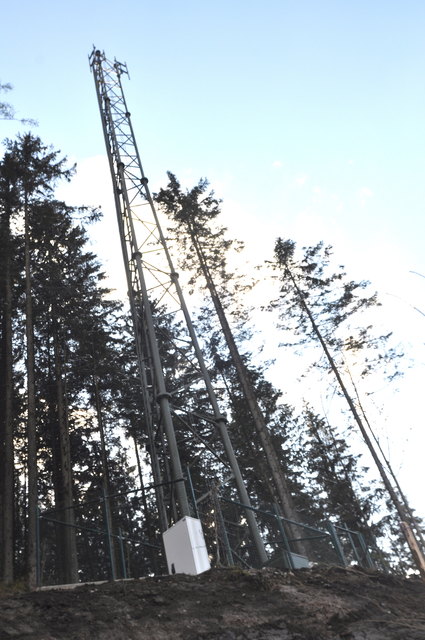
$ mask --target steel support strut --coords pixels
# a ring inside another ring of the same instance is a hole
[[[114,195],[136,341],[138,359],[142,385],[149,379],[155,390],[153,400],[158,403],[160,419],[166,435],[172,471],[172,479],[176,484],[176,492],[181,515],[189,515],[189,505],[185,488],[171,411],[170,396],[167,392],[151,307],[151,294],[158,291],[168,294],[183,314],[201,377],[204,382],[220,436],[235,480],[241,503],[251,505],[227,429],[226,418],[222,415],[175,269],[159,221],[143,169],[121,83],[121,76],[128,73],[126,65],[119,62],[107,60],[104,53],[94,48],[89,59],[95,82],[105,141],[114,188]],[[265,563],[267,556],[253,511],[247,507],[245,514],[260,561]],[[144,399],[145,411],[148,415],[147,428],[154,432],[155,412],[149,404],[149,394],[146,389],[142,393]],[[136,239],[135,222],[143,237],[141,243]],[[143,341],[139,338],[144,335],[149,353],[143,354]],[[155,452],[151,451],[153,462],[155,467]]]

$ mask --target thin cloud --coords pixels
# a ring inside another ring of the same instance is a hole
[[[359,191],[358,194],[360,199],[360,203],[361,207],[365,206],[367,200],[373,197],[373,192],[370,188],[366,187],[362,187]]]
[[[298,186],[302,186],[307,182],[308,176],[306,175],[299,175],[295,180],[295,184]]]

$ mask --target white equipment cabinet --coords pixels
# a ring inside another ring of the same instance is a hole
[[[163,533],[163,539],[169,573],[182,573],[196,575],[201,573],[210,569],[210,563],[200,520],[188,516],[184,517],[169,529]]]

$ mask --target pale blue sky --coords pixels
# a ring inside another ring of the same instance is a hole
[[[15,85],[8,97],[22,117],[36,118],[40,124],[36,133],[81,165],[85,177],[80,196],[96,204],[109,196],[110,186],[97,173],[87,174],[104,150],[96,98],[87,58],[94,44],[109,56],[128,63],[131,80],[124,85],[146,172],[155,187],[165,183],[168,169],[189,184],[206,175],[224,201],[225,221],[234,236],[242,234],[253,260],[271,257],[275,236],[289,236],[301,243],[322,240],[333,243],[339,260],[348,264],[354,278],[371,278],[386,299],[388,323],[408,346],[415,362],[406,386],[423,389],[425,320],[411,305],[425,310],[425,279],[409,274],[409,270],[425,273],[424,241],[425,59],[425,3],[421,0],[265,0],[261,3],[249,0],[103,1],[75,0],[71,3],[29,0],[4,4],[1,11],[0,80]],[[424,448],[422,407],[407,390],[399,396],[400,416],[409,404],[409,416],[391,427],[410,434],[406,452],[394,460],[414,492],[413,455]],[[22,128],[13,123],[0,122],[0,140]]]
[[[44,0],[37,2],[8,3],[2,10],[2,36],[0,44],[0,80],[14,83],[15,90],[10,96],[20,113],[38,119],[40,136],[77,160],[104,152],[87,58],[93,43],[112,57],[128,62],[132,82],[125,88],[149,173],[160,178],[168,168],[178,173],[189,169],[212,180],[229,179],[243,201],[265,201],[271,217],[280,216],[286,201],[280,190],[293,175],[306,174],[317,186],[345,194],[348,199],[359,189],[368,187],[379,201],[371,219],[360,219],[375,235],[385,228],[419,252],[423,229],[421,210],[425,196],[422,156],[425,145],[425,85],[423,81],[425,5],[422,1],[390,1],[269,0],[262,3],[241,0],[136,2],[85,2],[61,3]],[[283,171],[273,171],[272,162],[281,162]],[[14,127],[2,125],[7,136]]]

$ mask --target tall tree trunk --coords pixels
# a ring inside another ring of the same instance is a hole
[[[13,532],[14,510],[14,461],[12,404],[13,392],[12,325],[12,294],[11,271],[11,245],[9,221],[9,217],[6,212],[2,225],[2,248],[4,259],[1,269],[1,278],[2,318],[0,356],[0,368],[2,372],[0,387],[0,457],[3,461],[0,482],[0,508],[1,531],[0,537],[1,555],[0,564],[2,581],[7,584],[13,583],[14,559],[14,539]]]
[[[27,199],[25,199],[25,299],[26,325],[27,361],[27,457],[28,479],[28,518],[27,541],[27,570],[29,587],[33,589],[36,585],[36,526],[38,496],[37,491],[37,458],[36,423],[35,376],[34,334],[33,323],[32,292],[30,245],[29,208]]]
[[[350,370],[348,368],[348,373],[356,396],[358,405],[363,416],[365,422],[375,442],[387,468],[393,480],[405,509],[409,517],[409,523],[411,527],[413,527],[421,544],[420,546],[423,554],[425,551],[425,541],[422,529],[415,516],[413,511],[394,471],[380,444],[380,443],[376,436],[368,419],[361,401],[358,389],[352,377]]]
[[[60,491],[59,506],[64,524],[62,533],[64,544],[64,578],[67,583],[78,583],[78,567],[76,541],[75,519],[73,505],[72,468],[67,412],[65,401],[64,384],[62,369],[62,356],[57,329],[54,330],[53,338],[54,352],[54,367],[56,391],[60,472]]]
[[[275,487],[275,491],[272,497],[277,502],[281,509],[284,517],[295,521],[299,520],[282,466],[275,449],[270,433],[259,405],[245,365],[240,354],[214,282],[201,247],[193,230],[189,224],[190,235],[215,309],[242,389],[243,394],[252,416],[255,428],[257,432],[269,466],[271,476]],[[305,545],[297,541],[294,545],[298,552],[306,553]],[[288,528],[292,538],[297,537],[297,532],[289,524]]]
[[[62,497],[63,493],[62,489],[59,433],[56,402],[56,385],[54,373],[51,367],[50,357],[49,356],[48,395],[48,416],[47,435],[51,450],[52,477],[52,481],[54,493],[54,502],[55,506],[54,517],[56,520],[61,521],[63,516],[62,505]],[[66,583],[66,573],[65,569],[66,561],[65,542],[63,534],[63,524],[54,523],[56,545],[55,568],[56,576],[60,583]]]
[[[100,437],[101,453],[102,482],[104,493],[104,498],[105,516],[109,522],[109,531],[114,535],[114,522],[115,518],[113,506],[111,504],[111,487],[108,460],[108,456],[106,448],[104,424],[101,407],[101,399],[99,389],[98,381],[96,373],[93,373],[93,385],[98,426]],[[110,551],[112,567],[111,568],[113,577],[118,576],[118,567],[117,556],[119,556],[119,548],[117,539],[113,537],[113,541],[110,545]]]

